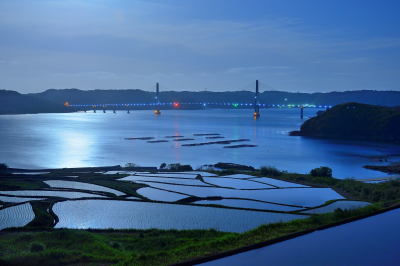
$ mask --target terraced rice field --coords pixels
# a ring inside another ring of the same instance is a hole
[[[193,202],[196,204],[201,204],[210,205],[212,204],[225,206],[229,207],[240,208],[246,208],[264,210],[282,211],[285,212],[292,211],[301,210],[302,208],[286,206],[262,202],[248,200],[228,199],[223,199],[221,200],[204,200]]]
[[[140,183],[144,183],[148,181],[151,182],[156,182],[174,184],[182,185],[197,186],[211,186],[197,179],[178,178],[162,177],[142,176],[135,175],[133,176],[128,176],[117,180],[120,181],[134,181]]]
[[[181,230],[194,229],[208,229],[212,228],[219,231],[237,232],[241,233],[257,227],[262,224],[272,223],[282,221],[287,221],[309,217],[307,216],[290,214],[274,213],[207,207],[157,203],[102,200],[78,200],[61,202],[55,204],[53,210],[60,219],[55,228],[96,228],[103,229],[107,228],[124,229],[130,228],[143,229],[157,228],[160,229],[177,229]]]
[[[340,199],[345,199],[330,188],[309,188],[275,189],[253,190],[242,190],[213,187],[198,187],[155,183],[151,183],[151,187],[190,195],[200,197],[212,197],[219,196],[225,198],[233,198],[257,200],[272,203],[277,203],[287,205],[291,205],[303,207],[313,207],[321,205],[329,200]]]
[[[43,181],[51,187],[60,188],[78,189],[83,190],[97,191],[113,193],[117,196],[123,196],[126,194],[116,190],[102,186],[87,183],[70,181],[54,180]]]
[[[17,191],[0,191],[0,194],[12,195],[17,196],[30,196],[51,197],[58,197],[74,199],[73,198],[101,197],[105,197],[100,195],[87,193],[80,192],[60,191],[40,190],[21,190]]]
[[[172,202],[177,201],[190,196],[162,190],[150,187],[144,187],[146,188],[141,188],[136,192],[143,196],[151,200],[157,201],[161,201]]]
[[[219,177],[205,177],[204,176],[203,181],[217,186],[224,187],[228,187],[236,189],[263,189],[276,188],[276,187],[260,183],[255,182],[250,180],[245,180],[229,178]]]
[[[0,230],[5,228],[14,227],[20,227],[24,226],[34,219],[35,215],[33,211],[32,207],[30,203],[24,203],[26,204],[22,204],[15,206],[10,207],[0,210]]]
[[[299,184],[288,182],[283,181],[266,177],[256,178],[252,177],[254,178],[249,179],[251,180],[274,186],[282,188],[292,188],[299,187],[297,188],[304,187],[310,187],[308,186]]]
[[[44,200],[47,198],[31,198],[17,197],[1,196],[0,197],[0,201],[7,202],[18,203],[30,201],[35,200]]]
[[[262,224],[303,218],[311,214],[331,212],[338,208],[346,209],[365,206],[370,203],[355,201],[345,201],[343,197],[330,188],[318,188],[287,182],[266,177],[256,177],[244,174],[218,176],[204,172],[163,173],[130,172],[130,176],[115,180],[120,187],[122,182],[142,183],[148,185],[147,187],[134,186],[130,188],[132,193],[136,193],[148,199],[144,201],[133,194],[128,195],[115,189],[89,183],[60,180],[49,180],[43,181],[53,189],[0,191],[0,202],[22,202],[36,200],[54,200],[54,197],[67,199],[53,205],[53,210],[61,221],[55,227],[80,228],[113,228],[118,229],[127,228],[146,229],[150,228],[167,229],[206,229],[213,228],[217,230],[235,232],[242,232],[255,228]],[[23,226],[34,218],[31,205],[29,203],[2,209],[0,229],[12,226]],[[127,201],[109,200],[99,192],[107,192],[119,196],[126,196]],[[325,206],[319,207],[329,200],[340,200]],[[196,179],[198,174],[202,174],[202,179]],[[185,204],[175,202],[185,199]],[[299,210],[297,214],[285,213]],[[20,221],[9,222],[15,218]],[[97,199],[83,199],[88,197]],[[220,205],[221,207],[209,206]],[[76,191],[67,191],[71,189]],[[315,208],[310,210],[306,208]]]
[[[339,208],[343,210],[345,209],[349,210],[367,206],[367,205],[371,205],[370,203],[361,201],[337,201],[322,207],[304,211],[301,213],[318,214],[327,213],[335,211],[335,209]]]
[[[141,174],[137,174],[137,176],[152,177],[163,177],[180,178],[195,179],[197,175],[198,174],[185,174],[179,173],[181,174],[167,173],[151,173],[147,174],[139,173]]]

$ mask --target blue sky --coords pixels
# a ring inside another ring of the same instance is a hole
[[[377,90],[400,90],[400,1],[231,1],[188,0],[162,1],[102,1],[42,1],[0,0],[0,89],[15,90],[22,93],[39,92],[49,89],[77,88],[82,90],[105,89],[136,89],[151,90],[158,81],[164,90],[213,91],[230,91],[240,89],[258,79],[275,90],[295,92],[320,92],[368,89]]]

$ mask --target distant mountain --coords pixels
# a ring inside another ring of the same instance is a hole
[[[343,103],[350,102],[355,102],[375,105],[392,106],[399,105],[400,101],[400,91],[379,91],[363,90],[361,91],[329,92],[330,93],[295,93],[275,91],[267,91],[260,93],[259,99],[261,104],[271,105],[275,104],[284,105],[292,104],[297,105],[311,104],[316,105],[327,105],[332,106]],[[151,92],[139,90],[94,90],[86,91],[75,89],[63,89],[59,90],[51,89],[41,93],[28,94],[37,98],[63,104],[67,102],[71,104],[94,104],[98,105],[103,104],[146,103],[153,103],[155,99],[155,92]],[[170,91],[160,92],[159,98],[161,102],[168,103],[174,102],[199,103],[254,103],[254,92],[250,91],[220,92],[202,91],[198,92],[180,91],[182,92]]]
[[[400,111],[393,108],[388,108],[352,102],[338,105],[326,111],[315,117],[311,118],[303,123],[299,132],[293,132],[292,135],[297,135],[317,137],[322,137],[346,139],[366,140],[377,141],[400,142]]]
[[[26,95],[23,95],[19,93],[14,91],[0,90],[0,114],[21,114],[44,113],[60,113],[71,112],[76,111],[72,108],[64,105],[41,99]]]
[[[139,90],[94,90],[86,91],[75,89],[63,89],[59,90],[52,89],[39,93],[35,93],[23,95],[13,91],[0,90],[0,114],[43,113],[58,113],[75,111],[71,108],[64,105],[67,101],[70,105],[82,105],[123,104],[133,104],[143,103],[147,104],[155,102],[155,92]],[[312,105],[333,106],[347,102],[355,102],[375,105],[390,106],[395,106],[400,104],[400,91],[376,91],[364,90],[362,91],[330,92],[328,93],[296,93],[273,91],[267,91],[260,93],[259,98],[261,104],[270,105],[301,105],[308,104]],[[230,103],[254,103],[254,92],[250,91],[218,92],[206,91],[195,92],[183,91],[179,92],[173,91],[161,91],[159,97],[161,103]],[[180,107],[194,109],[203,108],[201,105],[187,105]],[[137,109],[150,109],[153,107],[141,105],[134,108]],[[222,107],[230,108],[230,106],[218,105],[206,105],[211,108]],[[250,108],[253,106],[238,106],[242,108]]]

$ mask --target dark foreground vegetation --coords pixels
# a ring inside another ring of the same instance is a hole
[[[322,137],[346,139],[363,140],[371,141],[400,142],[400,110],[352,102],[338,105],[306,121],[302,124],[299,132],[294,132],[291,134],[298,135],[316,137]]]
[[[253,230],[241,234],[216,231],[212,229],[207,230],[98,230],[53,229],[54,215],[45,211],[55,202],[64,200],[59,199],[37,202],[31,201],[36,216],[35,219],[23,228],[8,228],[0,231],[0,265],[167,265],[217,254],[293,233],[316,228],[366,214],[370,214],[390,205],[398,204],[400,197],[400,181],[392,180],[376,184],[360,182],[350,178],[342,180],[331,177],[333,171],[328,167],[322,167],[311,170],[311,174],[300,174],[281,171],[271,166],[265,166],[258,169],[244,171],[231,168],[213,172],[221,175],[241,173],[259,176],[267,176],[288,181],[315,186],[330,187],[350,199],[357,199],[374,203],[364,208],[347,210],[337,209],[333,213],[323,214],[311,214],[309,218],[283,223],[263,225]],[[12,175],[4,171],[0,173],[0,190],[41,189],[48,187],[43,181],[56,179],[65,180],[64,176],[71,173],[56,172],[37,176]],[[120,190],[130,196],[141,197],[144,202],[149,200],[136,193],[137,189],[146,185],[114,181],[126,175],[121,174],[107,175],[91,172],[75,174],[74,181],[96,184]],[[163,164],[163,167],[173,171],[175,164],[169,165]],[[10,203],[0,202],[0,205],[10,205]],[[126,166],[133,167],[133,163]]]

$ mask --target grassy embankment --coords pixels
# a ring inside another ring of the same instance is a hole
[[[24,228],[2,230],[0,236],[0,265],[48,265],[61,264],[142,265],[165,265],[219,253],[292,233],[314,228],[379,210],[390,201],[398,201],[400,197],[399,181],[388,181],[381,184],[371,184],[363,183],[350,179],[341,180],[330,177],[319,177],[279,171],[272,167],[267,167],[257,171],[243,173],[261,176],[269,176],[284,180],[290,180],[305,184],[315,184],[323,186],[327,186],[344,191],[359,199],[375,203],[367,207],[355,210],[338,210],[333,213],[317,215],[312,215],[308,218],[289,222],[264,225],[243,234],[220,232],[213,230],[78,230],[52,229],[53,217],[46,210],[53,201],[37,202],[32,202],[33,207],[36,215],[35,219]],[[139,196],[135,191],[144,185],[114,181],[124,175],[105,175],[90,173],[92,174],[76,174],[80,176],[71,180],[102,185],[123,191],[129,196]],[[1,189],[37,189],[49,187],[42,180],[66,179],[50,174],[34,177],[2,175],[1,184]],[[223,174],[241,173],[240,171],[230,170],[216,173]],[[120,199],[124,197],[114,197]]]

